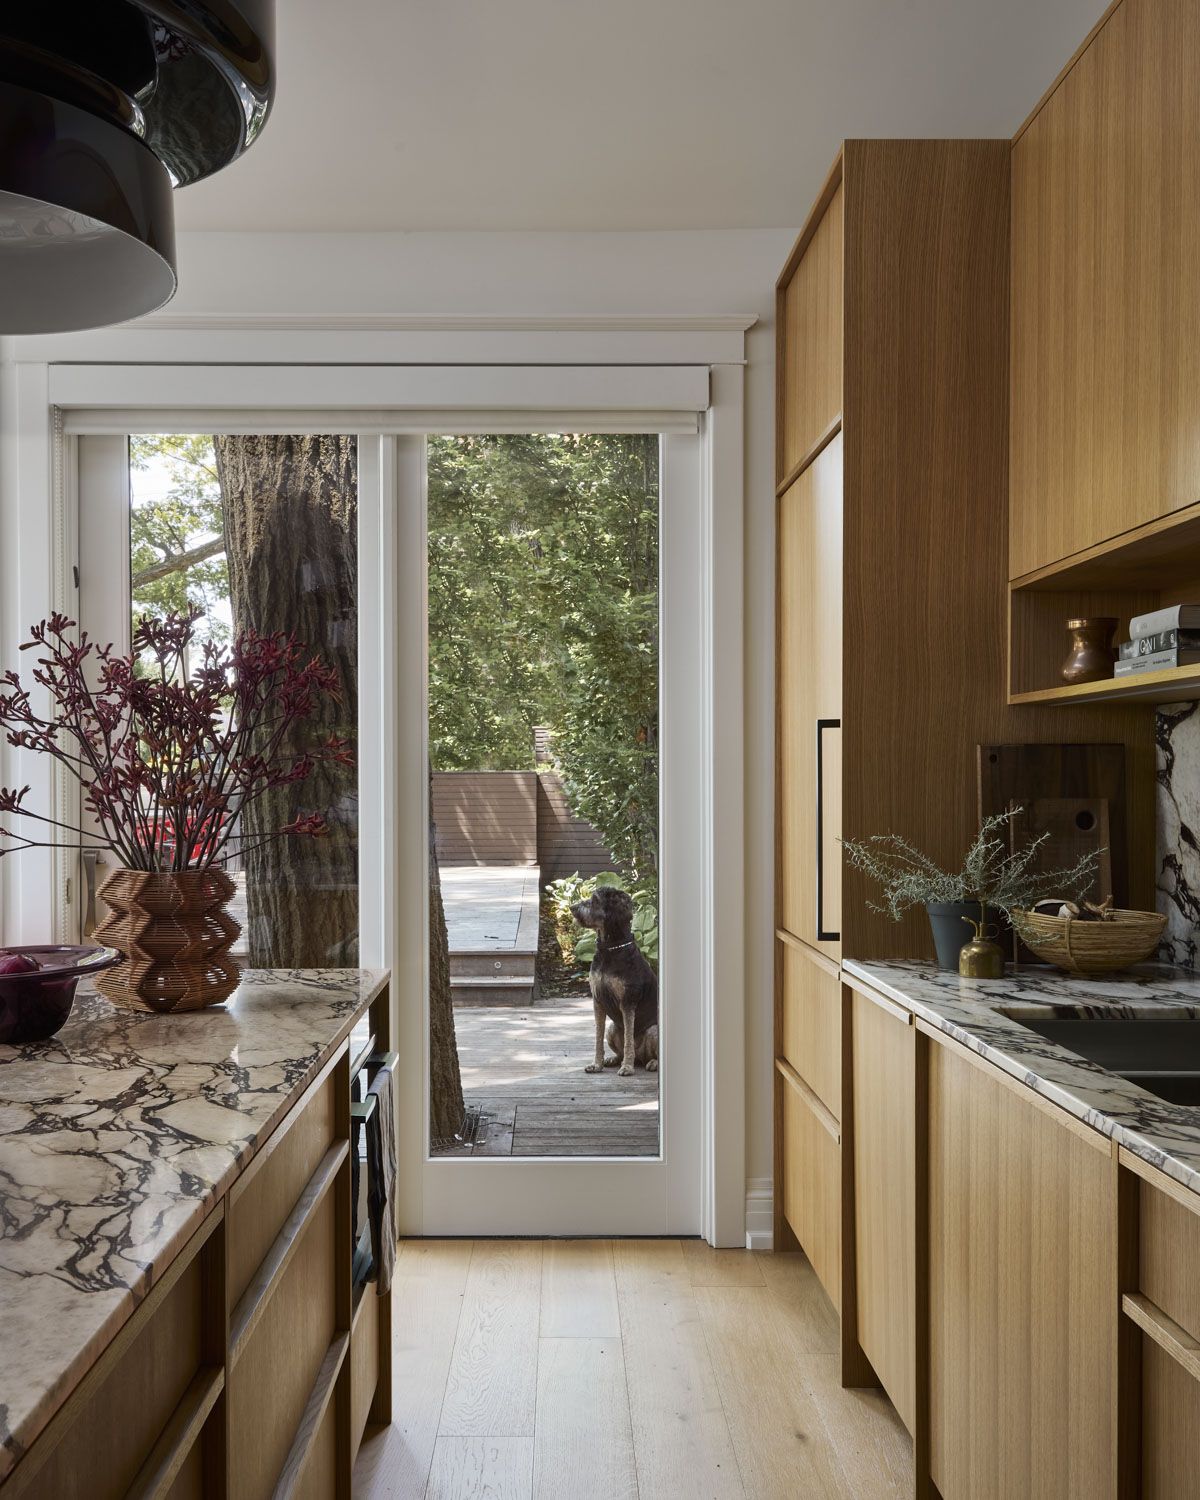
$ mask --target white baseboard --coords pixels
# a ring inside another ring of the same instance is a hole
[[[750,1250],[768,1251],[773,1249],[773,1184],[771,1178],[752,1178],[747,1181],[745,1221],[746,1225],[746,1247]]]

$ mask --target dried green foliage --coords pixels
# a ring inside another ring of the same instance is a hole
[[[882,888],[882,901],[869,903],[871,909],[888,915],[898,921],[910,908],[931,903],[968,902],[1008,914],[1052,896],[1079,897],[1092,885],[1098,866],[1099,852],[1086,853],[1073,866],[1045,871],[1036,869],[1038,855],[1050,836],[1047,832],[1016,851],[1011,848],[1011,827],[1021,808],[985,818],[957,873],[944,870],[903,836],[890,834],[841,841],[851,867],[861,871]]]

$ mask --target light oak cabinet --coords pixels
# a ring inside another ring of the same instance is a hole
[[[779,712],[780,927],[834,957],[840,952],[841,890],[839,834],[841,830],[842,584],[842,440],[839,433],[803,471],[780,499],[778,513],[778,554],[781,585],[778,628],[778,675],[787,688]]]
[[[1153,720],[1128,706],[1080,707],[1023,695],[1048,661],[1057,673],[1065,651],[1063,622],[1070,611],[1093,612],[1107,595],[1009,590],[1010,141],[847,141],[777,283],[776,988],[775,1058],[830,1111],[845,1158],[844,1122],[794,1049],[795,943],[823,962],[933,957],[928,920],[918,909],[897,923],[870,907],[877,892],[842,859],[837,837],[903,832],[944,867],[956,867],[979,824],[979,747],[1007,743],[1122,743],[1129,747],[1125,818],[1130,834],[1129,894],[1133,904],[1153,904]],[[810,1246],[783,1205],[799,1191],[784,1127],[787,1073],[776,1073],[775,1236],[779,1247]],[[851,1244],[843,1232],[838,1296],[851,1278]],[[846,1339],[844,1375],[853,1377],[855,1340]],[[1200,504],[1192,578],[1200,581]],[[1142,568],[1161,573],[1162,557],[1145,552]],[[842,1160],[843,1214],[850,1166]]]
[[[224,1194],[2,1486],[5,1500],[338,1500],[348,1500],[353,1460],[368,1420],[385,1424],[391,1417],[390,1293],[380,1297],[374,1284],[354,1279],[355,1223],[351,1200],[351,1076],[360,1063],[386,1046],[389,1022],[387,989],[370,1004],[371,1038],[354,1066],[345,1040]],[[394,1069],[395,1054],[386,1052],[377,1065]]]
[[[881,1384],[913,1437],[916,1495],[941,1500],[1180,1500],[1195,1495],[1200,1462],[1200,1196],[1176,1182],[852,975],[841,1136],[844,1160],[840,1298],[845,1383]],[[798,1170],[817,1182],[822,1171],[800,1153]],[[813,1233],[811,1201],[796,1213],[806,1232]]]
[[[1200,147],[1200,91],[1194,86],[1200,59],[1200,8],[1180,0],[1122,0],[1016,139],[1012,151],[1012,263],[1011,576],[1016,579],[1200,500],[1200,362],[1200,280],[1194,272],[1200,210],[1190,163]]]
[[[1109,1141],[940,1041],[930,1048],[928,1086],[929,1469],[943,1500],[981,1500],[1020,1496],[1032,1500],[1104,1500],[1117,1494],[1113,1421],[1116,1385],[1116,1181]]]
[[[853,1299],[842,1307],[847,1336],[855,1340],[910,1433],[916,1433],[918,1372],[917,1173],[918,1105],[924,1102],[918,1079],[918,1034],[910,1015],[877,996],[854,990],[850,996],[850,1108],[847,1135],[852,1157],[850,1174],[853,1206]]]
[[[913,957],[932,950],[924,917],[895,924],[867,908],[865,884],[845,868],[838,835],[903,829],[939,858],[954,859],[974,829],[975,742],[1004,737],[1005,504],[1008,142],[847,141],[777,284],[777,757],[776,1244],[797,1244],[828,1266],[827,1176],[804,1184],[809,1166],[841,1163],[834,1187],[840,1212],[845,1208],[838,1072],[814,1036],[819,1027],[841,1057],[844,1016],[837,969],[840,956]],[[846,1248],[839,1234],[843,1266],[818,1273],[831,1297],[840,1298]],[[807,1109],[824,1137],[819,1149],[801,1112]]]

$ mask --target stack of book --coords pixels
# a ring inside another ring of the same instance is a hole
[[[1119,646],[1114,675],[1120,677],[1184,666],[1200,664],[1200,604],[1181,604],[1164,608],[1133,618],[1130,623],[1130,639]]]

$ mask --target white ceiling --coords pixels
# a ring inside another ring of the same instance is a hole
[[[178,225],[193,230],[444,230],[749,228],[800,223],[843,136],[1010,136],[1096,20],[1104,0],[503,0],[277,0],[279,97],[263,137],[239,163],[177,195]]]

